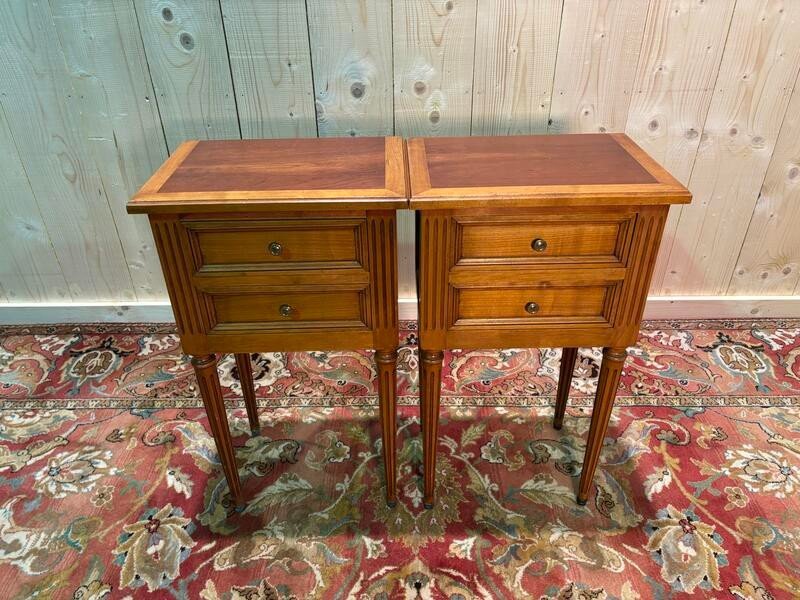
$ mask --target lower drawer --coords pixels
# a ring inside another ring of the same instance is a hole
[[[246,328],[259,324],[271,328],[287,328],[321,326],[366,326],[364,320],[364,292],[357,290],[309,292],[276,292],[228,295],[210,295],[216,320],[216,329]]]
[[[552,325],[554,321],[565,323],[605,322],[606,301],[612,287],[607,285],[596,286],[562,287],[465,288],[456,290],[455,325],[503,323],[517,323],[521,325],[533,325],[537,323],[547,323]]]

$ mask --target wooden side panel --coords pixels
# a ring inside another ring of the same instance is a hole
[[[546,132],[551,100],[563,0],[478,0],[473,93],[472,135],[506,135],[540,133]]]
[[[178,330],[182,337],[198,336],[208,331],[211,326],[205,299],[202,294],[198,293],[192,284],[191,275],[196,270],[187,229],[177,219],[162,219],[152,218],[151,224],[155,241],[166,281],[170,299],[175,316]],[[188,353],[194,351],[185,349]]]
[[[38,202],[42,217],[73,299],[112,300],[134,300],[136,296],[108,200],[108,191],[88,149],[82,128],[83,102],[71,77],[65,70],[65,61],[48,7],[41,3],[2,2],[0,6],[0,97],[10,131],[21,161],[30,175],[29,183]]]
[[[313,69],[318,128],[320,136],[392,135],[394,129],[392,65],[392,10],[390,2],[365,2],[361,0],[349,0],[334,2],[327,0],[308,0],[308,21]]]
[[[394,47],[395,129],[396,135],[470,135],[473,67],[477,0],[406,0],[393,3]]]
[[[164,297],[166,291],[147,218],[129,216],[125,208],[127,201],[161,164],[167,158],[167,151],[134,10],[132,4],[126,1],[88,2],[84,0],[73,0],[68,2],[51,3],[54,21],[73,86],[81,100],[80,123],[86,152],[96,166],[108,199],[138,300],[157,300]]]
[[[565,0],[562,18],[548,131],[552,133],[624,131],[648,7],[648,0]]]
[[[450,303],[448,283],[449,268],[452,263],[454,227],[451,217],[446,213],[431,211],[420,212],[419,261],[419,317],[420,343],[422,348],[435,350],[444,348]]]
[[[753,294],[764,295],[787,295],[800,293],[800,219],[800,76],[795,83],[794,90],[766,176],[747,231],[727,293],[731,295]]]
[[[733,12],[734,0],[715,2],[688,2],[684,0],[652,0],[644,35],[634,89],[625,132],[682,183],[688,184],[712,95]],[[665,226],[664,247],[668,250],[677,232],[678,209],[671,211]],[[654,292],[661,289],[667,262],[667,251],[659,256],[652,284]]]
[[[375,332],[375,348],[387,350],[393,349],[397,346],[398,334],[398,313],[397,292],[398,288],[397,265],[397,244],[396,221],[394,211],[368,213],[367,224],[367,237],[369,268],[370,272],[372,312],[371,325]]]
[[[136,10],[152,79],[158,99],[158,104],[169,149],[173,151],[183,141],[189,139],[233,139],[241,137],[219,4],[217,0],[172,0],[169,4],[156,0],[135,0]]]
[[[637,217],[630,249],[631,265],[616,298],[611,299],[616,308],[611,320],[619,329],[623,344],[632,344],[636,341],[647,298],[646,291],[649,287],[659,248],[669,206],[644,207]]]
[[[32,302],[64,301],[70,298],[67,284],[48,236],[44,221],[31,187],[28,174],[21,161],[8,124],[5,112],[0,105],[0,178],[3,188],[0,198],[0,237],[3,241],[3,254],[0,260],[0,300],[8,302]]]
[[[295,1],[281,2],[257,0],[222,0],[221,4],[242,137],[251,138],[316,137],[316,129],[311,68],[308,39],[305,3]]]
[[[720,294],[725,292],[735,267],[741,244],[747,230],[800,66],[800,3],[775,0],[737,3],[718,78],[718,86],[709,109],[704,133],[689,186],[694,195],[694,203],[680,209],[678,232],[670,251],[663,288],[666,294],[687,291],[692,294]]]

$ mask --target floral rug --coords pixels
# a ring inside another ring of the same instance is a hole
[[[631,350],[588,506],[574,503],[600,355],[597,349],[581,349],[564,429],[555,432],[550,425],[560,352],[549,348],[446,353],[435,509],[421,506],[417,360],[413,323],[404,323],[400,356],[399,505],[386,508],[371,354],[367,353],[270,353],[254,356],[262,435],[250,438],[233,359],[225,357],[220,368],[248,503],[242,514],[233,511],[190,368],[170,327],[148,325],[4,327],[0,335],[0,596],[11,598],[389,599],[394,598],[674,598],[696,596],[757,599],[798,597],[800,574],[800,322],[794,321],[645,323],[638,345]]]

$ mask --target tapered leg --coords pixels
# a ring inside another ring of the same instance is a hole
[[[570,387],[574,369],[578,348],[563,348],[562,351],[557,391],[555,411],[553,422],[553,427],[558,430],[562,429],[564,415],[567,405]]]
[[[251,359],[249,353],[235,353],[235,359],[236,363],[241,385],[252,436],[260,434],[260,427],[254,388]]]
[[[192,358],[192,362],[218,453],[229,488],[237,508],[243,507],[241,487],[236,462],[235,453],[231,438],[217,370],[217,359],[215,355],[210,354],[205,356],[196,356]]]
[[[604,348],[597,390],[593,410],[577,498],[578,504],[585,505],[587,501],[610,418],[624,362],[627,356],[626,348]]]
[[[378,383],[380,414],[382,433],[385,477],[387,490],[386,495],[387,505],[394,507],[397,502],[396,481],[397,477],[396,470],[396,387],[397,353],[395,349],[388,350],[376,350],[375,357],[378,369]]]
[[[426,509],[433,509],[435,483],[436,451],[438,435],[441,377],[443,354],[442,350],[421,350],[421,378],[420,382],[421,392],[421,417],[423,444],[423,502]]]

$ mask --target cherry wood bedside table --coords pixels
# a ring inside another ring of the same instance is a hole
[[[690,202],[691,194],[624,134],[581,134],[552,136],[444,138],[418,138],[407,141],[412,207],[418,211],[419,338],[421,353],[421,409],[424,463],[424,504],[433,506],[441,372],[444,348],[563,347],[554,426],[561,428],[578,346],[604,346],[601,370],[577,497],[579,504],[586,504],[628,347],[635,343],[669,204]]]
[[[407,208],[405,154],[401,138],[378,138],[223,141],[192,141],[183,143],[128,204],[129,213],[148,213],[184,352],[190,354],[226,479],[237,507],[243,505],[241,488],[217,371],[217,353],[235,353],[251,430],[257,434],[259,426],[249,353],[267,350],[289,351],[375,348],[388,504],[396,502],[395,423],[396,348],[398,344],[396,208]]]

